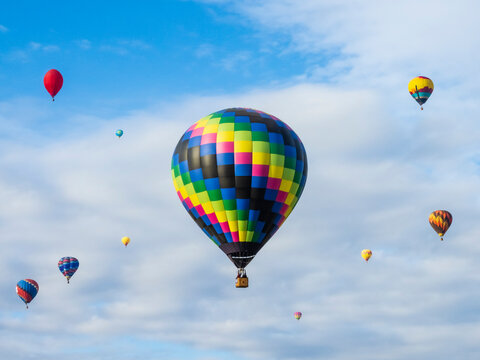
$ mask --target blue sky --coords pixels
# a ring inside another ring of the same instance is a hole
[[[47,4],[31,1],[20,4],[6,3],[2,12],[9,15],[2,19],[2,25],[9,30],[1,33],[1,82],[9,85],[1,88],[0,96],[5,99],[21,94],[25,96],[39,96],[42,74],[51,68],[58,68],[65,76],[63,103],[80,108],[102,105],[109,109],[125,110],[159,101],[168,101],[189,94],[203,94],[241,92],[255,87],[277,83],[303,73],[307,59],[300,54],[286,50],[289,38],[275,34],[263,34],[256,31],[254,22],[229,11],[228,7],[189,1],[141,1],[133,5],[129,1],[111,2],[86,2],[81,5],[54,1]]]
[[[335,0],[276,0],[252,1],[208,0],[202,1],[80,2],[6,2],[0,14],[0,333],[0,358],[21,360],[75,355],[83,359],[312,360],[451,360],[478,360],[480,278],[478,274],[480,183],[478,59],[480,55],[479,4],[473,0],[378,2]],[[213,111],[234,106],[252,107],[273,114],[288,123],[303,140],[309,159],[309,176],[302,198],[288,220],[248,267],[250,287],[241,292],[233,287],[234,267],[190,219],[176,197],[170,174],[171,155],[180,135],[194,122]],[[431,76],[436,88],[422,112],[407,91],[408,80],[418,75]],[[454,219],[443,243],[427,224],[428,214],[435,209],[449,209]],[[23,277],[37,280],[41,289],[27,312],[12,288]],[[43,85],[43,75],[52,67],[64,74],[64,86],[53,104]],[[55,265],[63,255],[79,258],[80,267],[68,286]],[[374,253],[367,265],[359,254],[366,247]],[[119,240],[126,234],[133,239],[126,250]],[[126,132],[119,141],[114,134],[119,127]],[[294,311],[304,312],[300,322],[293,318]],[[419,37],[419,28],[429,30]]]

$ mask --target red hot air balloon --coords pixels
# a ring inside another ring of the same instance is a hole
[[[45,74],[44,79],[44,85],[46,89],[52,97],[52,101],[54,101],[54,99],[55,95],[59,92],[63,85],[63,78],[61,74],[58,70],[54,69],[51,69]]]

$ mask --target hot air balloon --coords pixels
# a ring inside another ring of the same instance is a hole
[[[126,246],[125,247],[129,244],[130,240],[130,238],[128,237],[124,237],[121,239],[122,243]]]
[[[45,74],[44,79],[44,85],[46,89],[52,97],[52,101],[54,101],[54,98],[58,92],[59,92],[63,85],[63,78],[60,72],[54,69],[51,69]]]
[[[418,103],[421,107],[421,110],[423,110],[423,105],[428,99],[431,95],[433,91],[434,87],[433,81],[427,77],[422,76],[418,76],[410,81],[408,85],[408,90],[411,95]]]
[[[446,210],[436,210],[431,213],[429,217],[429,222],[432,227],[438,234],[441,238],[443,241],[443,237],[446,232],[450,226],[452,222],[453,219],[451,213]]]
[[[116,134],[116,135],[119,139],[123,134],[124,133],[122,129],[118,129],[115,134]]]
[[[291,213],[303,191],[307,176],[307,159],[304,147],[300,139],[290,127],[276,117],[257,110],[242,108],[230,108],[213,113],[199,120],[184,133],[177,145],[172,158],[171,169],[175,189],[184,207],[203,232],[226,254],[238,269],[236,287],[248,287],[248,279],[244,269],[271,238]]]
[[[39,286],[37,282],[31,279],[23,279],[25,280],[21,280],[17,283],[16,290],[17,294],[26,305],[27,310],[28,308],[28,303],[29,303],[34,299],[38,292],[39,288]]]
[[[368,262],[368,261],[372,255],[372,251],[368,249],[363,249],[365,250],[362,250],[361,254],[364,260]]]
[[[70,279],[74,274],[77,270],[79,266],[79,261],[74,257],[64,257],[60,259],[58,263],[58,267],[60,271],[66,278],[68,284]]]
[[[295,319],[300,320],[301,316],[302,318],[302,313],[300,312],[295,312],[294,315]]]

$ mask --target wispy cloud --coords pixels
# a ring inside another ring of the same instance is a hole
[[[132,53],[132,51],[143,50],[143,51],[151,49],[152,47],[151,45],[141,40],[120,39],[122,40],[118,40],[111,44],[107,44],[101,45],[99,49],[102,51],[109,52],[119,55],[123,56]]]
[[[29,44],[29,48],[34,51],[53,52],[58,51],[60,50],[59,46],[55,45],[47,45],[36,42],[30,42]]]
[[[252,56],[251,52],[247,51],[236,51],[238,52],[233,52],[227,57],[222,58],[220,61],[221,66],[226,70],[228,71],[232,71],[236,69],[240,64],[244,64],[249,62],[252,60]]]
[[[91,41],[90,41],[86,39],[81,39],[83,40],[76,40],[75,43],[79,48],[85,50],[89,50],[91,47],[92,46]]]
[[[194,54],[197,59],[212,59],[214,64],[223,70],[228,72],[242,70],[244,74],[248,74],[251,68],[255,66],[257,60],[250,51],[244,50],[239,50],[233,51],[228,52],[228,56],[222,57],[215,57],[215,54],[219,52],[219,48],[211,44],[205,43],[200,45],[194,50]]]
[[[332,360],[477,359],[480,330],[480,298],[478,206],[480,114],[475,100],[461,89],[474,89],[476,78],[470,79],[475,57],[453,61],[459,55],[478,54],[477,38],[467,41],[460,35],[468,26],[474,35],[474,5],[426,3],[383,3],[269,0],[230,6],[262,30],[290,36],[292,50],[315,57],[325,49],[340,49],[339,55],[326,66],[313,65],[299,84],[215,97],[194,97],[162,107],[161,111],[146,109],[123,117],[91,120],[89,132],[75,127],[81,114],[68,115],[61,119],[69,131],[45,144],[31,126],[59,113],[24,100],[11,104],[0,103],[0,123],[5,124],[0,144],[0,232],[6,244],[0,253],[0,336],[0,357],[19,359],[60,357],[73,347],[78,354],[91,360],[109,357],[124,360],[139,352],[137,344],[174,343],[188,349],[205,349],[224,353],[203,356],[209,359],[225,359]],[[308,154],[309,174],[305,191],[295,211],[249,266],[250,288],[241,292],[233,287],[234,266],[196,226],[181,205],[172,186],[169,166],[173,149],[182,133],[196,120],[216,110],[233,106],[249,106],[274,114],[289,124],[303,140]],[[437,86],[423,113],[405,90],[411,72],[436,73]],[[40,291],[27,313],[12,289],[18,279],[32,277],[40,282]],[[455,219],[443,243],[426,222],[429,212],[436,209],[450,209]],[[60,257],[68,255],[78,256],[81,266],[68,287],[55,265]],[[423,19],[432,29],[429,40],[414,38],[418,16],[411,9],[433,15]],[[374,255],[367,265],[360,256],[361,249],[371,248]],[[150,360],[169,351],[162,347],[141,357]],[[140,44],[114,42],[126,54]],[[449,30],[457,39],[458,54],[451,51]],[[238,61],[247,61],[255,55],[240,49]],[[126,250],[119,239],[126,234],[133,240]],[[126,134],[118,141],[113,132],[122,127]],[[294,310],[305,313],[299,322],[293,318]],[[439,29],[447,20],[459,26]],[[460,24],[458,14],[466,11],[465,24]],[[458,76],[455,83],[448,81],[452,75]],[[224,63],[233,70],[236,63]],[[192,358],[189,353],[178,358]]]
[[[152,48],[152,46],[144,41],[136,39],[137,40],[128,40],[124,39],[122,40],[118,40],[118,42],[117,43],[122,46],[125,46],[132,49],[136,49],[147,50]]]
[[[467,354],[477,346],[479,318],[476,300],[480,295],[480,278],[475,270],[480,251],[479,230],[474,227],[477,202],[471,198],[480,185],[472,156],[478,153],[478,117],[462,117],[462,121],[450,122],[457,112],[453,107],[444,112],[432,106],[421,113],[404,93],[406,107],[411,106],[411,127],[402,115],[393,113],[373,89],[346,90],[341,87],[304,84],[275,90],[258,90],[247,94],[196,98],[163,108],[162,112],[147,110],[120,118],[102,120],[90,134],[73,131],[49,145],[3,145],[0,163],[1,235],[13,245],[4,248],[0,256],[2,267],[0,290],[13,295],[0,298],[0,325],[9,336],[2,338],[6,349],[12,348],[10,341],[20,334],[33,345],[17,356],[21,360],[40,354],[60,354],[63,350],[59,344],[45,351],[48,339],[78,337],[85,348],[93,345],[99,354],[120,343],[132,332],[140,340],[173,343],[236,354],[242,359],[314,360],[323,357],[335,359],[376,359],[435,358],[441,360],[452,359],[451,342],[456,344],[464,359],[475,360]],[[233,287],[234,267],[218,248],[197,228],[177,199],[171,180],[169,166],[171,153],[183,131],[203,115],[233,105],[245,105],[275,114],[292,126],[306,145],[310,169],[305,193],[289,219],[248,268],[252,287],[241,294]],[[33,277],[40,282],[40,292],[29,310],[29,328],[15,318],[25,311],[10,287],[21,277]],[[426,221],[429,211],[444,207],[454,212],[454,223],[442,244]],[[54,264],[60,257],[68,255],[79,257],[81,265],[68,288]],[[367,265],[359,254],[364,247],[372,248],[374,255]],[[126,234],[133,240],[126,250],[119,239]],[[121,140],[115,139],[113,130],[120,127],[126,131]],[[305,314],[299,323],[293,317],[293,312],[299,310]],[[452,101],[462,106],[460,93]],[[71,325],[64,331],[66,318]],[[68,306],[64,306],[68,289]]]
[[[211,44],[206,43],[200,45],[195,49],[194,53],[197,58],[204,58],[209,57],[213,55],[215,51],[215,46]]]
[[[9,31],[9,29],[3,25],[0,24],[0,33],[5,33]]]
[[[60,47],[56,45],[48,44],[44,44],[32,41],[26,46],[22,48],[18,49],[14,49],[6,53],[4,57],[7,61],[18,61],[24,63],[30,61],[35,54],[42,53],[46,54],[60,51]]]
[[[396,76],[413,77],[419,74],[425,74],[451,83],[460,77],[468,81],[468,74],[476,71],[477,64],[475,59],[480,56],[480,37],[474,36],[480,29],[475,15],[480,9],[480,4],[470,0],[461,0],[456,3],[441,3],[431,0],[420,3],[412,0],[397,2],[384,2],[380,3],[366,2],[353,4],[347,1],[324,0],[320,1],[268,0],[267,1],[219,2],[219,6],[223,11],[232,12],[249,19],[248,26],[255,28],[262,33],[268,34],[273,38],[284,37],[288,39],[290,51],[302,53],[314,60],[324,62],[325,54],[332,59],[323,67],[341,82],[348,76],[350,83],[354,80],[358,86],[365,85],[367,80],[371,87],[383,82],[399,84]],[[320,74],[320,81],[324,75],[312,69],[306,69],[311,75]],[[470,79],[469,86],[473,88],[475,82]],[[448,63],[449,71],[445,71],[444,63]],[[338,66],[335,61],[341,61],[344,66]],[[351,71],[344,72],[345,67]]]

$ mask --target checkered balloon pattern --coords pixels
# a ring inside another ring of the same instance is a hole
[[[272,237],[292,211],[301,195],[305,185],[307,174],[307,161],[305,149],[300,139],[290,127],[276,117],[257,110],[241,108],[230,108],[213,113],[199,120],[186,131],[178,143],[173,155],[171,168],[174,185],[181,202],[193,219],[204,232],[232,261],[239,268],[245,268],[264,244]]]

